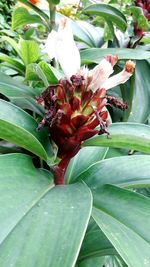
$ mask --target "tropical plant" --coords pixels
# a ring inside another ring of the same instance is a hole
[[[126,16],[113,5],[105,4],[95,4],[87,7],[83,12],[91,15],[88,24],[80,24],[72,22],[74,35],[79,44],[87,44],[88,48],[82,47],[80,55],[75,43],[68,19],[59,19],[60,28],[56,29],[55,15],[57,0],[49,0],[51,20],[46,12],[37,7],[29,1],[20,0],[33,8],[35,13],[28,11],[24,17],[20,17],[20,26],[18,7],[12,15],[18,17],[13,23],[18,23],[19,28],[28,23],[44,23],[47,31],[51,31],[46,43],[47,52],[52,61],[42,54],[36,40],[22,40],[18,43],[8,37],[2,37],[15,48],[16,59],[2,53],[7,58],[8,68],[14,66],[16,73],[15,77],[10,77],[0,72],[0,91],[1,95],[0,104],[0,183],[0,204],[1,208],[0,217],[0,267],[7,267],[104,267],[133,267],[150,266],[150,236],[149,231],[150,215],[150,201],[149,197],[150,171],[149,161],[150,157],[150,133],[149,118],[150,114],[149,65],[150,53],[148,44],[149,38],[145,35],[132,41],[129,49],[124,46],[116,47],[118,37],[116,28],[124,32],[130,26],[127,22]],[[94,47],[95,33],[98,29],[93,26],[88,26],[95,16],[102,17],[107,22],[113,35],[113,39],[105,42],[105,48]],[[114,69],[115,74],[109,78]],[[39,55],[34,50],[36,46]]]

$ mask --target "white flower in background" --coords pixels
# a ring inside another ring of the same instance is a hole
[[[123,70],[119,73],[111,77],[108,77],[114,72],[113,68],[116,63],[118,59],[117,56],[108,55],[104,57],[97,66],[93,70],[89,70],[85,67],[80,68],[80,54],[73,37],[73,35],[69,19],[66,18],[61,21],[57,32],[53,30],[49,35],[45,47],[50,59],[55,58],[59,63],[66,77],[69,82],[72,75],[82,75],[88,84],[88,88],[95,92],[99,88],[109,89],[124,83],[130,78],[133,73],[135,68],[135,64],[131,60],[127,61]]]
[[[54,58],[60,63],[62,70],[63,68],[64,73],[68,80],[70,80],[70,77],[78,72],[80,68],[80,54],[73,37],[73,35],[69,19],[64,19],[60,22],[59,27],[57,32],[53,30],[51,32],[48,37],[45,48],[50,58],[50,59]]]

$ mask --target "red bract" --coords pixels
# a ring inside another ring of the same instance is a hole
[[[61,159],[59,165],[55,167],[54,172],[54,176],[55,184],[64,184],[64,174],[71,158],[76,155],[80,148],[83,141],[94,136],[96,134],[101,134],[106,133],[108,136],[108,131],[107,127],[109,123],[108,120],[108,112],[102,109],[107,105],[107,101],[118,106],[123,109],[128,107],[121,105],[120,101],[116,102],[114,98],[106,97],[106,89],[98,89],[94,92],[88,89],[88,84],[81,75],[74,75],[70,78],[70,82],[67,80],[60,80],[57,85],[53,85],[48,87],[37,100],[38,103],[43,105],[46,111],[45,116],[41,123],[39,124],[38,129],[42,128],[45,124],[48,126],[51,138],[55,142],[58,147],[58,157]],[[99,129],[95,128],[99,125]]]

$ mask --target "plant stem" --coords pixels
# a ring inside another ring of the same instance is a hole
[[[59,164],[55,167],[53,172],[54,176],[54,181],[55,185],[63,185],[65,183],[64,179],[66,170],[68,165],[70,161],[70,156],[69,158],[65,157],[67,158],[62,159]]]
[[[50,27],[51,31],[54,30],[56,30],[56,20],[55,22],[56,14],[56,5],[53,4],[49,2],[49,6],[50,16]]]

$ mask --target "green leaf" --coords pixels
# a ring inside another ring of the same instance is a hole
[[[9,98],[11,102],[12,103],[17,106],[23,109],[31,110],[32,111],[38,114],[42,117],[44,117],[45,112],[43,107],[36,102],[36,99],[35,99],[31,97],[12,97],[10,98]]]
[[[30,13],[26,8],[22,7],[19,7],[15,9],[12,14],[12,28],[13,30],[19,27],[21,27],[28,24],[40,23],[41,25],[43,22],[43,21],[40,16],[34,14],[30,14]]]
[[[40,53],[39,47],[37,43],[38,42],[36,42],[32,40],[20,40],[19,45],[20,51],[20,55],[25,65],[27,65],[31,63],[33,63],[37,61],[39,57],[39,51]]]
[[[18,262],[20,267],[40,267],[42,266],[47,267],[51,266],[60,267],[65,263],[65,267],[73,267],[76,261],[80,248],[87,226],[91,212],[91,206],[92,202],[90,190],[84,184],[80,184],[65,186],[59,186],[52,189],[52,185],[48,179],[49,172],[35,169],[32,164],[30,158],[24,155],[16,154],[3,156],[0,162],[0,166],[3,173],[0,177],[1,183],[1,187],[2,192],[0,201],[1,207],[1,215],[0,225],[1,229],[5,228],[5,231],[1,231],[0,260],[0,265],[4,267],[13,265],[14,267],[18,267]],[[13,165],[17,164],[17,172]],[[5,166],[9,165],[8,170]]]
[[[41,171],[35,168],[32,162],[32,158],[26,155],[22,154],[9,154],[5,155],[0,155],[0,192],[1,196],[0,201],[1,210],[0,215],[0,226],[3,231],[0,231],[0,245],[12,230],[20,220],[35,204],[52,186],[52,177],[50,173],[46,171]]]
[[[36,6],[30,2],[26,0],[20,0],[18,1],[22,3],[33,10],[41,17],[45,20],[46,24],[45,26],[49,29],[50,29],[49,24],[49,17],[46,13]]]
[[[127,148],[136,150],[147,153],[150,153],[150,126],[142,124],[134,123],[112,123],[114,124],[110,125],[109,130],[110,136],[108,137],[105,135],[97,136],[88,140],[84,142],[83,146],[97,146],[110,147],[123,148]]]
[[[0,93],[4,95],[8,98],[9,98],[11,102],[20,107],[24,109],[28,109],[33,111],[42,116],[43,116],[44,112],[44,111],[41,105],[38,105],[36,102],[36,96],[39,96],[40,92],[40,91],[35,88],[32,88],[23,84],[22,84],[8,76],[3,73],[0,72]]]
[[[136,63],[135,76],[135,82],[134,93],[133,97],[132,106],[129,118],[128,117],[128,121],[139,122],[140,122],[144,123],[147,119],[150,113],[150,104],[149,106],[150,100],[150,88],[149,86],[150,82],[150,78],[149,74],[150,70],[150,66],[148,62],[144,61],[141,61]],[[144,72],[144,77],[143,75]]]
[[[76,40],[80,41],[86,44],[90,47],[93,47],[94,44],[92,39],[90,35],[84,30],[86,29],[81,28],[81,26],[75,21],[71,20],[71,24],[72,30]]]
[[[142,196],[136,193],[110,185],[106,185],[100,190],[96,190],[94,193],[94,200],[93,217],[101,229],[116,249],[120,255],[124,260],[130,267],[150,266],[150,236],[149,232],[150,216],[150,199]]]
[[[114,248],[110,242],[98,226],[96,224],[96,228],[86,233],[85,237],[83,241],[79,256],[79,261],[90,258],[91,257],[110,255],[117,254],[116,250]]]
[[[44,145],[48,145],[48,137],[46,132],[44,131],[36,132],[37,124],[35,120],[27,113],[19,108],[8,102],[1,100],[0,101],[0,138],[1,138],[8,141],[18,145],[28,150],[42,158],[42,159],[47,160],[47,154],[43,146]]]
[[[0,60],[1,60],[10,64],[12,68],[13,69],[17,71],[21,74],[24,75],[25,71],[25,68],[23,64],[22,64],[17,60],[13,58],[2,53],[0,53]]]
[[[47,79],[50,84],[54,84],[58,83],[58,81],[61,77],[62,79],[62,74],[60,72],[50,65],[49,66],[46,62],[42,61],[38,64],[39,66],[42,70],[47,78]]]
[[[76,25],[78,25],[77,30],[78,29],[79,29],[78,27],[80,27],[81,31],[82,29],[84,33],[89,37],[90,41],[90,42],[87,43],[91,48],[91,46],[94,47],[101,47],[104,42],[104,37],[103,39],[104,32],[103,28],[97,27],[94,26],[86,21],[80,20],[78,21],[76,21]],[[77,38],[78,38],[77,34],[76,37]],[[81,40],[80,38],[79,38],[80,42]],[[86,43],[84,40],[81,41],[85,42]],[[83,35],[79,36],[81,37]]]
[[[77,267],[103,267],[105,262],[105,257],[92,257],[92,258],[82,261],[80,261],[82,262],[78,264]]]
[[[84,9],[84,13],[92,15],[97,15],[102,17],[106,20],[109,20],[118,27],[121,31],[125,31],[127,26],[126,18],[125,17],[122,12],[121,12],[116,8],[110,5],[102,4],[93,4],[95,5],[91,5]]]
[[[21,55],[18,43],[12,38],[11,38],[7,36],[2,36],[2,39],[10,44],[20,57],[21,57]]]
[[[66,179],[66,183],[70,183],[75,182],[77,177],[83,172],[91,165],[96,162],[104,158],[105,155],[108,149],[107,148],[93,147],[87,148],[89,147],[84,147],[86,148],[82,148],[78,153],[70,162],[65,175]]]
[[[145,187],[150,186],[150,156],[148,155],[136,155],[134,156],[129,156],[117,157],[104,160],[98,162],[89,167],[89,168],[80,174],[78,178],[75,179],[79,181],[83,180],[90,188],[94,190],[106,184],[112,184],[117,185],[123,187],[132,187],[130,188],[139,187]]]
[[[60,0],[47,0],[48,3],[51,3],[56,5],[59,4]]]
[[[95,63],[99,63],[104,56],[109,54],[116,55],[117,55],[119,59],[125,60],[127,59],[138,60],[149,59],[150,57],[150,52],[139,49],[118,48],[114,48],[92,48],[81,51],[81,56],[82,64],[88,64]]]
[[[15,80],[1,72],[0,73],[0,93],[4,95],[9,98],[14,97],[31,97],[35,98],[39,93],[37,90],[23,84]]]

